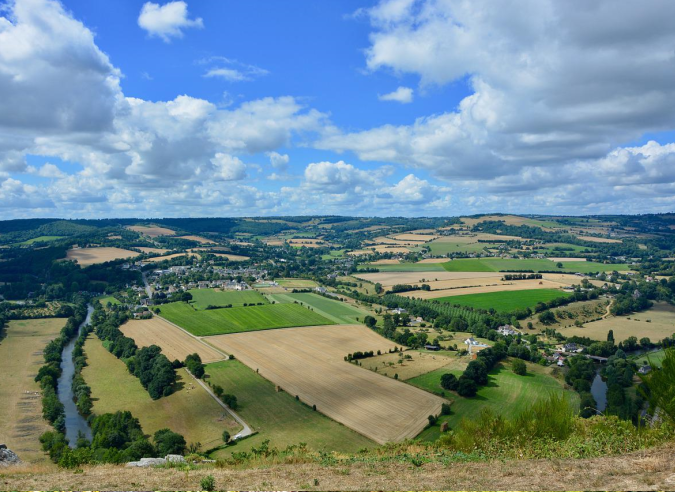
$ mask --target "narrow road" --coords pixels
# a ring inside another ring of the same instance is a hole
[[[209,386],[205,384],[202,380],[195,377],[190,372],[186,367],[186,371],[211,395],[213,399],[237,421],[243,428],[239,433],[232,437],[232,441],[238,439],[251,435],[253,432],[247,423],[233,410],[219,399],[213,392]]]
[[[145,290],[148,297],[151,298],[152,298],[152,291],[151,287],[147,281],[146,272],[142,272],[142,278],[145,286]]]

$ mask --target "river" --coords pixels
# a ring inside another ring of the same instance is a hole
[[[86,419],[80,415],[73,399],[72,382],[75,370],[72,358],[75,343],[83,327],[90,323],[94,308],[89,304],[85,321],[78,328],[78,334],[70,340],[63,350],[61,366],[62,373],[58,381],[58,393],[59,399],[64,406],[65,412],[65,421],[66,437],[71,448],[75,448],[78,436],[78,432],[82,432],[88,440],[91,440],[91,430]]]
[[[599,368],[594,379],[591,386],[591,393],[596,401],[597,407],[598,412],[602,412],[605,410],[607,402],[607,384],[602,378],[600,374],[600,370]]]

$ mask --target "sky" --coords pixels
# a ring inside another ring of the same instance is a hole
[[[382,0],[360,1],[196,0],[167,2],[66,0],[0,0],[0,219],[36,217],[75,218],[249,216],[329,214],[367,216],[451,216],[492,212],[567,215],[673,212],[675,206],[675,3],[669,0],[501,0]]]

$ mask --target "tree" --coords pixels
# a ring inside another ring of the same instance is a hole
[[[224,430],[222,434],[222,438],[223,442],[227,444],[229,441],[231,437],[229,432],[226,430]]]
[[[540,313],[538,318],[540,322],[546,325],[548,325],[556,322],[556,318],[552,311],[548,310],[547,310]]]
[[[376,326],[377,320],[373,316],[367,315],[364,319],[364,324],[370,328],[374,328]]]
[[[457,392],[461,396],[466,397],[470,397],[475,396],[477,391],[477,387],[476,383],[472,380],[461,376],[459,379]]]
[[[187,356],[185,360],[185,366],[196,378],[201,379],[204,375],[205,371],[204,366],[200,357],[196,352]]]
[[[607,341],[614,343],[615,342],[613,330],[611,328],[608,332],[607,339]]]
[[[458,387],[458,380],[456,376],[450,373],[446,373],[441,376],[440,381],[441,387],[448,390],[456,391]]]
[[[167,428],[157,430],[154,435],[154,440],[158,456],[165,456],[169,454],[183,454],[187,446],[185,439],[182,435],[174,432]]]
[[[520,359],[514,359],[512,362],[512,370],[515,374],[523,376],[527,374],[527,369],[526,365],[524,361]]]
[[[376,294],[381,294],[383,291],[384,290],[381,284],[380,283],[376,283],[375,286],[375,290]]]
[[[653,370],[645,375],[639,375],[646,387],[648,391],[640,390],[649,401],[652,409],[659,408],[659,414],[673,423],[675,423],[675,349],[670,348],[665,351],[665,355],[660,370]]]
[[[558,269],[559,268],[560,269],[564,267],[563,263],[562,262],[558,262],[556,265]]]

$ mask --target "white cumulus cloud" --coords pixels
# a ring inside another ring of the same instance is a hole
[[[393,92],[382,95],[378,95],[378,99],[382,101],[393,101],[405,104],[413,102],[413,89],[406,87],[400,86]]]
[[[164,42],[170,42],[171,38],[181,38],[183,35],[183,30],[189,28],[203,28],[203,20],[200,18],[190,19],[188,12],[187,3],[183,1],[173,1],[162,5],[151,2],[146,2],[142,8],[138,20],[138,25],[152,36],[160,37]]]

